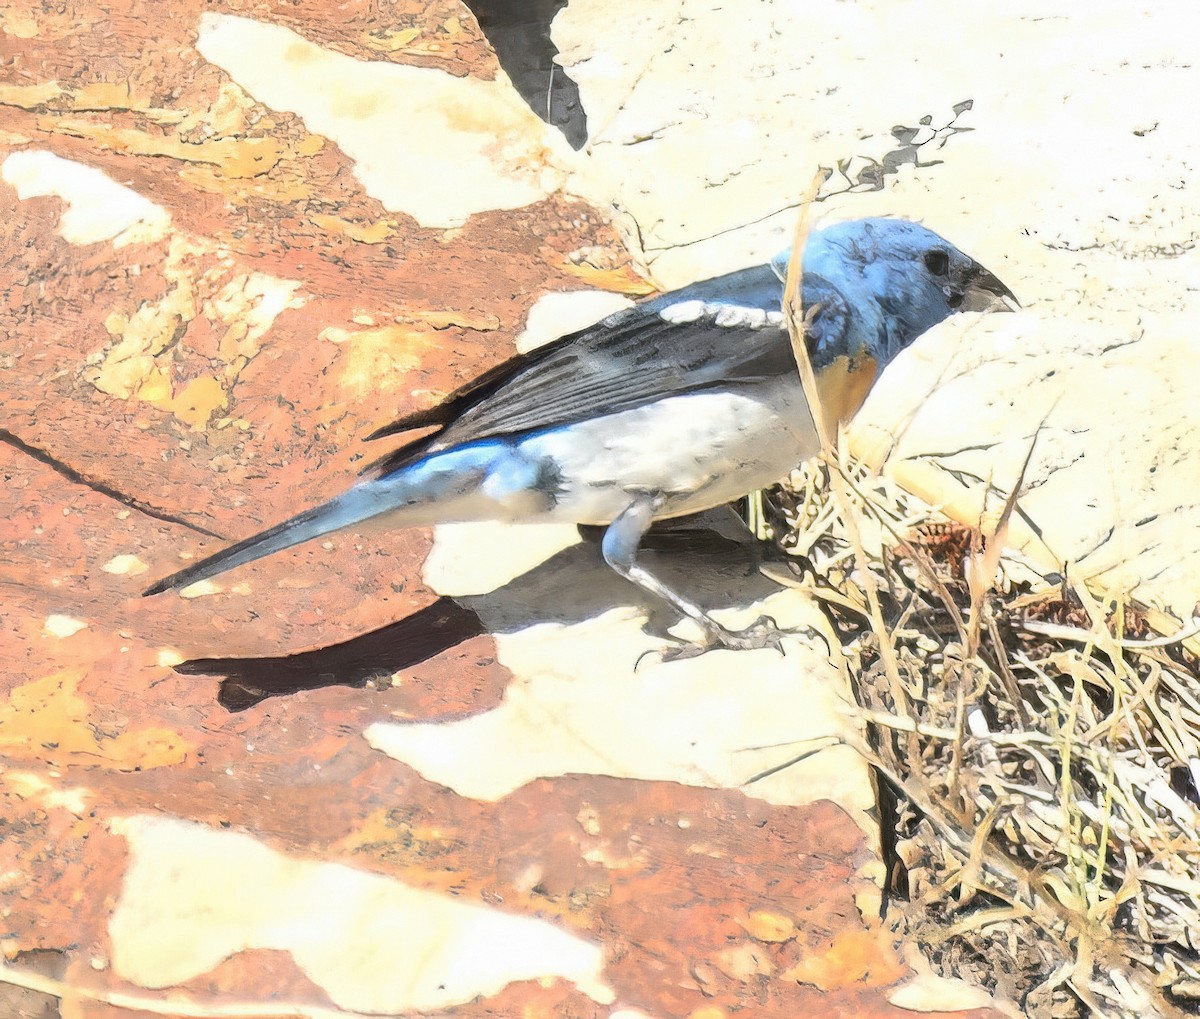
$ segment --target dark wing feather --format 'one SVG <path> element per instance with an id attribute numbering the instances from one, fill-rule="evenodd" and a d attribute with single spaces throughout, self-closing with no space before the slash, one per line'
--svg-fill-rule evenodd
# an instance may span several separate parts
<path id="1" fill-rule="evenodd" d="M 377 431 L 372 437 L 441 424 L 441 430 L 408 443 L 366 468 L 385 475 L 429 452 L 490 437 L 531 432 L 632 409 L 665 396 L 701 390 L 729 382 L 754 382 L 797 371 L 787 332 L 779 323 L 717 325 L 715 313 L 706 313 L 692 321 L 672 322 L 661 318 L 661 309 L 689 301 L 775 312 L 780 310 L 781 283 L 768 265 L 699 283 L 655 298 L 498 366 L 454 393 L 441 405 L 408 417 Z M 805 277 L 805 301 L 819 300 L 830 288 L 821 280 Z M 820 312 L 809 333 L 822 326 Z M 827 326 L 841 331 L 831 314 Z"/>

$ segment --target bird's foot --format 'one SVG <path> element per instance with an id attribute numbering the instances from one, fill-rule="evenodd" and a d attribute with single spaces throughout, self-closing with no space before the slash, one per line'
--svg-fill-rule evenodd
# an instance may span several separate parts
<path id="1" fill-rule="evenodd" d="M 819 631 L 807 626 L 790 629 L 781 628 L 772 617 L 764 614 L 743 630 L 729 630 L 709 619 L 705 628 L 705 636 L 698 641 L 681 643 L 658 652 L 662 662 L 669 662 L 692 658 L 716 649 L 739 650 L 755 650 L 765 648 L 772 648 L 785 655 L 783 638 L 789 636 L 820 636 Z"/>

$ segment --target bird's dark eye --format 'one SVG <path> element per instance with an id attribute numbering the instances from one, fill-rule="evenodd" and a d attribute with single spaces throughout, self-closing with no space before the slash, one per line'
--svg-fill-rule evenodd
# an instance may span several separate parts
<path id="1" fill-rule="evenodd" d="M 946 276 L 949 266 L 949 259 L 946 251 L 938 249 L 934 249 L 927 252 L 924 256 L 924 264 L 928 271 L 935 276 Z"/>
<path id="2" fill-rule="evenodd" d="M 952 309 L 956 309 L 961 306 L 964 300 L 964 294 L 956 291 L 951 293 L 947 297 L 947 304 Z"/>

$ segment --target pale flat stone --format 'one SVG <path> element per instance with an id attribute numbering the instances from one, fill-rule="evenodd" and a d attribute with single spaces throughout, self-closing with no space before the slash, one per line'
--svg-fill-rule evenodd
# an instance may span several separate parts
<path id="1" fill-rule="evenodd" d="M 497 992 L 513 981 L 561 977 L 603 1005 L 613 1001 L 613 992 L 601 981 L 601 948 L 546 921 L 507 913 L 341 864 L 293 858 L 237 831 L 220 831 L 161 815 L 139 815 L 114 820 L 112 830 L 129 841 L 130 861 L 109 925 L 114 973 L 147 989 L 167 987 L 204 974 L 235 953 L 256 948 L 284 951 L 341 1008 L 376 1014 L 443 1009 Z"/>
<path id="2" fill-rule="evenodd" d="M 563 524 L 516 526 L 500 522 L 440 524 L 435 530 L 435 540 L 422 568 L 422 580 L 440 594 L 453 597 L 486 594 L 499 588 L 534 568 L 558 552 L 578 542 L 579 538 L 575 525 Z"/>
<path id="3" fill-rule="evenodd" d="M 1068 309 L 1046 308 L 948 323 L 893 366 L 857 421 L 854 436 L 864 449 L 880 440 L 878 429 L 898 438 L 888 464 L 900 482 L 947 506 L 964 522 L 979 521 L 980 495 L 987 480 L 1005 494 L 1013 489 L 1030 446 L 1034 447 L 1019 506 L 1043 534 L 1039 540 L 1018 520 L 1012 540 L 1044 572 L 1068 567 L 1070 576 L 1116 592 L 1129 592 L 1186 620 L 1191 616 L 1200 592 L 1200 375 L 1186 367 L 1194 344 L 1184 314 L 1173 324 L 1164 316 L 1085 319 Z M 991 500 L 991 519 L 998 513 L 999 499 Z"/>
<path id="4" fill-rule="evenodd" d="M 191 584 L 179 589 L 178 594 L 180 598 L 192 599 L 214 595 L 222 592 L 224 588 L 214 580 L 206 579 Z"/>
<path id="5" fill-rule="evenodd" d="M 223 68 L 252 96 L 273 108 L 298 114 L 310 130 L 332 139 L 356 163 L 355 172 L 365 189 L 391 210 L 409 214 L 423 226 L 460 226 L 473 212 L 526 206 L 559 189 L 576 157 L 561 135 L 535 116 L 501 72 L 493 82 L 385 61 L 364 61 L 318 46 L 285 27 L 238 16 L 209 13 L 201 19 L 197 49 L 205 58 Z"/>
<path id="6" fill-rule="evenodd" d="M 43 624 L 43 632 L 49 636 L 61 639 L 70 637 L 88 627 L 87 621 L 64 614 L 52 614 L 47 616 Z"/>
<path id="7" fill-rule="evenodd" d="M 629 1 L 574 0 L 556 16 L 551 34 L 588 110 L 592 171 L 638 228 L 653 274 L 671 286 L 763 259 L 789 239 L 797 208 L 818 166 L 835 167 L 842 160 L 882 157 L 901 148 L 890 132 L 896 123 L 915 128 L 927 114 L 936 128 L 949 121 L 954 103 L 975 100 L 960 124 L 975 130 L 921 150 L 923 161 L 944 160 L 938 168 L 903 165 L 880 192 L 839 196 L 819 209 L 846 216 L 888 213 L 921 218 L 972 253 L 993 258 L 997 272 L 1019 263 L 1033 269 L 1045 244 L 1081 247 L 1100 241 L 1135 247 L 1163 241 L 1189 242 L 1198 212 L 1186 182 L 1194 177 L 1196 142 L 1191 104 L 1179 99 L 1195 90 L 1189 31 L 1198 27 L 1195 9 L 1177 2 L 1148 11 L 1114 2 L 1091 8 L 1027 1 L 972 9 L 968 18 L 953 0 L 935 0 L 918 11 L 884 1 L 712 5 L 686 0 L 647 5 Z M 938 45 L 950 24 L 959 27 L 953 44 Z M 1080 260 L 1061 248 L 1057 260 L 1067 266 Z M 1025 73 L 1035 67 L 1055 68 L 1052 74 Z M 1061 278 L 1041 280 L 1047 294 Z M 826 192 L 847 187 L 845 180 L 827 185 Z"/>
<path id="8" fill-rule="evenodd" d="M 623 606 L 590 616 L 585 593 L 608 582 L 602 562 L 588 567 L 568 563 L 554 567 L 554 589 L 502 592 L 469 602 L 496 639 L 499 660 L 515 674 L 499 708 L 446 723 L 378 723 L 365 730 L 368 742 L 435 781 L 473 798 L 495 801 L 536 778 L 581 773 L 664 781 L 714 788 L 744 787 L 747 794 L 773 803 L 798 804 L 831 798 L 860 818 L 874 803 L 865 764 L 849 749 L 835 745 L 750 785 L 750 779 L 848 733 L 840 680 L 820 640 L 785 639 L 786 657 L 773 650 L 711 652 L 693 659 L 661 664 L 653 656 L 667 641 L 644 631 L 644 616 Z M 785 626 L 819 625 L 820 613 L 789 592 L 780 592 L 735 612 L 716 613 L 729 626 L 743 626 L 765 612 Z M 570 614 L 571 591 L 577 591 L 579 622 L 523 625 L 515 620 L 537 616 L 542 605 Z M 687 623 L 678 632 L 694 638 L 698 633 Z"/>
<path id="9" fill-rule="evenodd" d="M 57 231 L 69 243 L 82 245 L 111 240 L 116 248 L 131 243 L 152 243 L 166 236 L 172 219 L 165 209 L 115 181 L 102 171 L 43 150 L 26 149 L 10 154 L 0 165 L 0 176 L 17 191 L 18 198 L 22 200 L 38 196 L 56 196 L 67 204 L 58 222 Z"/>
<path id="10" fill-rule="evenodd" d="M 524 329 L 513 342 L 518 353 L 525 353 L 553 340 L 592 325 L 608 315 L 633 305 L 632 301 L 620 294 L 594 290 L 552 293 L 544 295 L 535 302 L 528 312 Z"/>
<path id="11" fill-rule="evenodd" d="M 108 573 L 121 576 L 137 576 L 146 572 L 148 567 L 139 557 L 133 554 L 122 554 L 114 557 L 102 565 L 101 569 Z"/>

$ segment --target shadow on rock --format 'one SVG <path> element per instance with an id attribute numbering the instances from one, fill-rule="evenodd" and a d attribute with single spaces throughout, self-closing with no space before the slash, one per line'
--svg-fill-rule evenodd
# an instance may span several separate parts
<path id="1" fill-rule="evenodd" d="M 621 578 L 603 562 L 596 544 L 588 540 L 561 551 L 532 570 L 488 594 L 453 599 L 445 597 L 395 623 L 328 647 L 280 656 L 192 659 L 175 667 L 183 675 L 223 675 L 217 701 L 230 711 L 244 710 L 268 698 L 335 685 L 362 687 L 371 681 L 420 664 L 480 634 L 512 632 L 543 623 L 573 625 L 626 605 L 646 612 L 646 632 L 662 636 L 681 619 L 676 612 Z M 778 591 L 780 586 L 762 575 L 757 568 L 773 549 L 746 536 L 742 541 L 708 530 L 668 529 L 648 535 L 639 558 L 654 573 L 692 598 L 706 610 L 743 607 Z"/>

